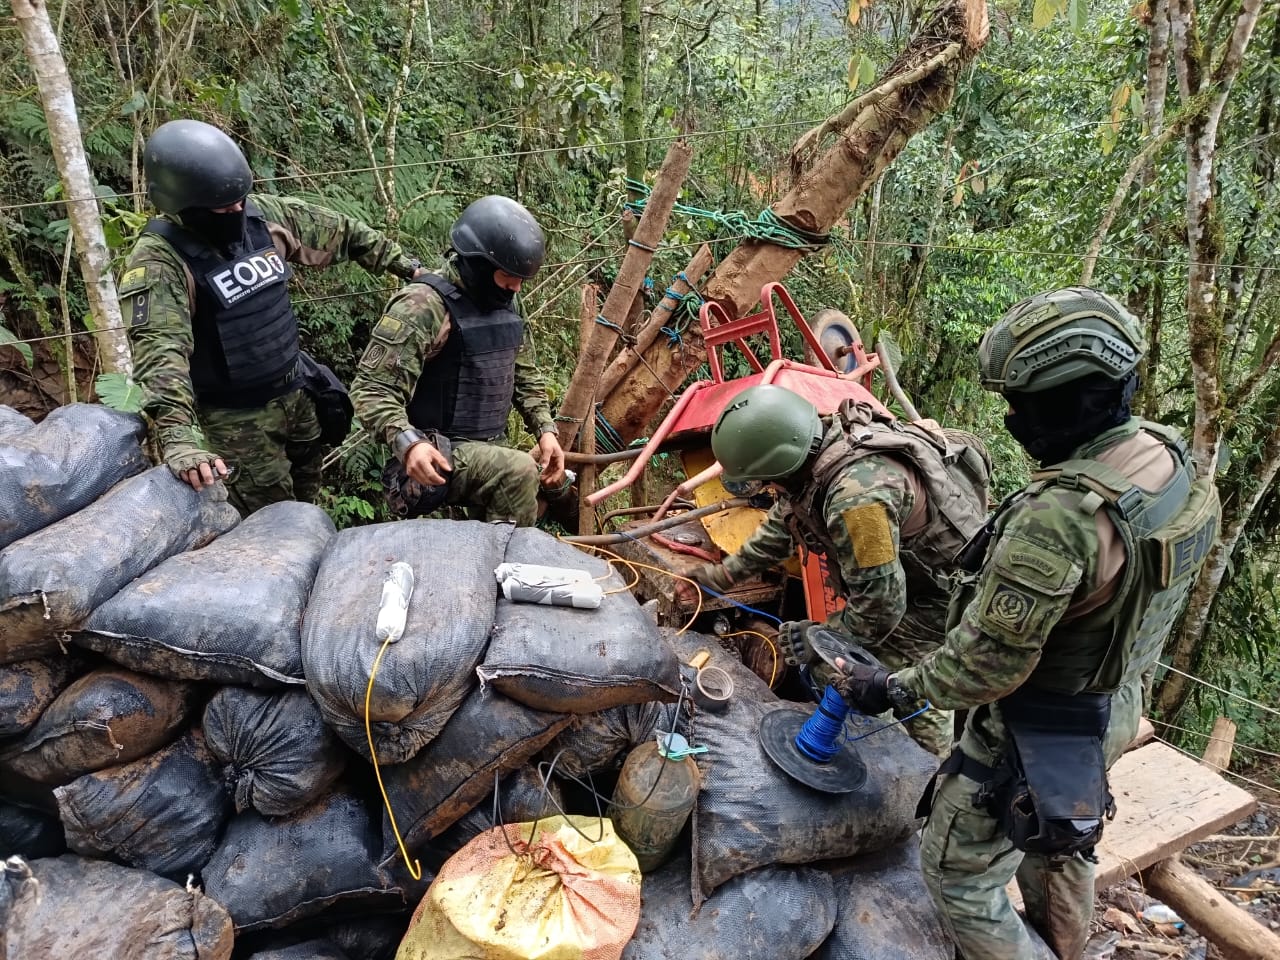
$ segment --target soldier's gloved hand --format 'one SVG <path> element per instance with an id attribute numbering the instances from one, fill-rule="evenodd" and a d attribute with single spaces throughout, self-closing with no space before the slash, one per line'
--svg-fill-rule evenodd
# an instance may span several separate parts
<path id="1" fill-rule="evenodd" d="M 842 674 L 834 681 L 835 688 L 852 708 L 866 715 L 876 715 L 888 711 L 893 705 L 889 691 L 890 672 L 881 666 L 838 658 L 835 664 Z"/>
<path id="2" fill-rule="evenodd" d="M 700 584 L 722 593 L 731 589 L 735 581 L 723 564 L 707 562 L 698 565 L 689 572 L 688 576 Z"/>
<path id="3" fill-rule="evenodd" d="M 197 491 L 221 481 L 230 475 L 230 471 L 221 457 L 193 445 L 185 444 L 172 444 L 165 447 L 163 453 L 164 461 L 176 477 L 187 483 Z"/>
<path id="4" fill-rule="evenodd" d="M 819 624 L 815 621 L 809 620 L 783 622 L 780 626 L 777 638 L 780 650 L 786 663 L 792 666 L 807 666 L 815 661 L 815 652 L 808 639 L 808 631 Z"/>

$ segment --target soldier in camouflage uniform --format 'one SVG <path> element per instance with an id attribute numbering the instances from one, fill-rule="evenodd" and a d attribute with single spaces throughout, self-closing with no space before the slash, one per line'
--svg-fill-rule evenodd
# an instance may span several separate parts
<path id="1" fill-rule="evenodd" d="M 893 673 L 867 664 L 846 664 L 838 687 L 856 709 L 908 708 L 923 698 L 945 708 L 970 710 L 959 747 L 939 770 L 922 839 L 922 863 L 927 886 L 964 957 L 974 960 L 1030 960 L 1032 944 L 1005 891 L 1016 875 L 1029 919 L 1060 959 L 1077 960 L 1085 947 L 1093 902 L 1093 850 L 1114 807 L 1104 773 L 1133 739 L 1142 710 L 1144 683 L 1217 531 L 1218 503 L 1211 477 L 1199 478 L 1177 431 L 1130 417 L 1130 404 L 1144 347 L 1137 320 L 1112 298 L 1089 288 L 1074 287 L 1035 296 L 1014 306 L 985 336 L 979 349 L 982 384 L 1010 401 L 1006 427 L 1043 467 L 1028 487 L 1006 500 L 966 553 L 968 576 L 954 599 L 945 644 L 918 664 Z"/>
<path id="2" fill-rule="evenodd" d="M 847 603 L 828 623 L 855 636 L 884 662 L 900 669 L 917 662 L 942 642 L 954 558 L 986 518 L 989 465 L 984 451 L 952 442 L 932 420 L 906 425 L 874 412 L 870 405 L 847 402 L 836 415 L 821 419 L 812 404 L 782 387 L 767 385 L 748 388 L 728 404 L 712 432 L 712 447 L 728 483 L 771 480 L 784 491 L 764 522 L 724 564 L 699 566 L 693 576 L 721 592 L 744 578 L 781 564 L 800 544 L 826 556 L 834 587 Z M 934 709 L 907 723 L 912 737 L 939 757 L 949 753 L 954 739 L 950 713 Z M 812 657 L 813 620 L 783 623 L 778 639 L 790 663 L 809 663 Z M 825 664 L 815 663 L 815 678 L 825 681 Z"/>
<path id="3" fill-rule="evenodd" d="M 394 295 L 374 330 L 352 385 L 352 398 L 363 427 L 390 443 L 395 457 L 384 472 L 390 504 L 400 516 L 419 516 L 445 503 L 466 506 L 479 518 L 531 526 L 536 521 L 539 486 L 555 487 L 564 480 L 564 456 L 558 442 L 544 384 L 528 346 L 525 325 L 514 298 L 524 281 L 535 276 L 546 254 L 543 232 L 528 210 L 510 198 L 489 195 L 470 204 L 451 229 L 451 247 L 438 273 L 427 273 Z M 499 445 L 513 404 L 538 442 L 532 454 Z"/>
<path id="4" fill-rule="evenodd" d="M 288 263 L 319 267 L 352 259 L 371 272 L 413 277 L 420 267 L 395 242 L 363 223 L 327 209 L 286 197 L 249 195 L 253 175 L 239 147 L 223 132 L 197 120 L 176 120 L 160 126 L 149 139 L 143 155 L 150 199 L 163 215 L 149 222 L 127 260 L 120 286 L 121 306 L 133 347 L 134 377 L 144 392 L 143 411 L 150 418 L 163 462 L 196 489 L 229 476 L 230 500 L 245 514 L 282 499 L 313 500 L 320 483 L 321 426 L 314 401 L 302 388 L 317 365 L 300 351 L 297 324 L 287 295 Z"/>

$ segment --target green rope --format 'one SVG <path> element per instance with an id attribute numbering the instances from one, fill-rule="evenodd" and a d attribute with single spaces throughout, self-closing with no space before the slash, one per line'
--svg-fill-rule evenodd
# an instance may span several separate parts
<path id="1" fill-rule="evenodd" d="M 770 209 L 764 209 L 753 220 L 744 211 L 712 211 L 676 202 L 673 206 L 673 212 L 710 220 L 723 226 L 738 236 L 806 252 L 815 252 L 828 242 L 829 234 L 810 232 L 782 220 Z M 643 213 L 649 199 L 650 189 L 644 184 L 627 178 L 624 183 L 629 192 L 639 195 L 638 199 L 627 201 L 625 206 L 637 214 Z"/>

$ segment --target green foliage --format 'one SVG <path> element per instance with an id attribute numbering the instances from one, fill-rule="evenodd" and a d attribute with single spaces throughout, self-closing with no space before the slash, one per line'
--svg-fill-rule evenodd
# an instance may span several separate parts
<path id="1" fill-rule="evenodd" d="M 0 349 L 10 345 L 21 355 L 27 367 L 31 367 L 33 360 L 33 354 L 30 345 L 22 341 L 11 331 L 0 325 Z"/>
<path id="2" fill-rule="evenodd" d="M 99 399 L 103 404 L 117 410 L 130 413 L 137 413 L 141 411 L 142 401 L 142 390 L 131 377 L 119 373 L 102 373 L 95 379 L 95 389 Z"/>

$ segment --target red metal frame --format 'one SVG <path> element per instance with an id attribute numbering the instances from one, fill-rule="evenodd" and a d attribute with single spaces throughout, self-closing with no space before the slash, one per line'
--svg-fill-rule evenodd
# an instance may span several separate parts
<path id="1" fill-rule="evenodd" d="M 880 365 L 879 356 L 866 354 L 859 342 L 852 347 L 857 366 L 846 375 L 838 372 L 785 287 L 777 281 L 762 286 L 760 312 L 738 320 L 730 319 L 723 307 L 711 300 L 704 304 L 699 315 L 713 380 L 693 382 L 680 396 L 623 477 L 586 497 L 587 504 L 594 506 L 635 482 L 662 445 L 676 434 L 709 431 L 726 404 L 743 389 L 759 384 L 777 383 L 805 397 L 824 415 L 834 412 L 845 398 L 868 402 L 881 411 L 888 412 L 870 391 L 873 373 Z M 781 301 L 820 366 L 783 359 L 774 297 Z M 717 348 L 731 342 L 741 350 L 754 372 L 746 377 L 725 381 Z M 755 333 L 766 333 L 769 338 L 771 359 L 765 366 L 744 340 Z"/>

